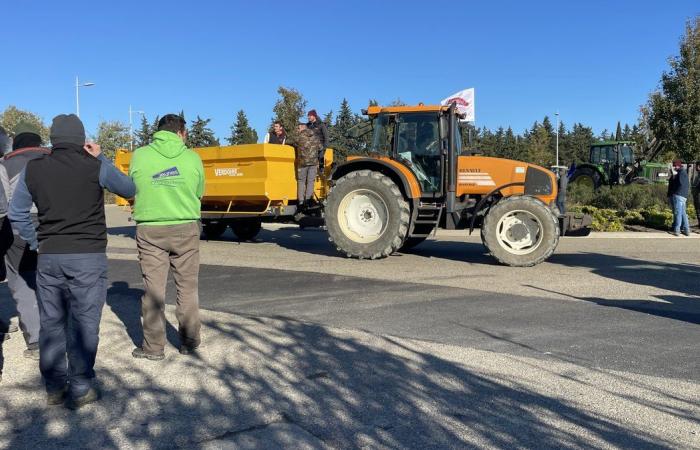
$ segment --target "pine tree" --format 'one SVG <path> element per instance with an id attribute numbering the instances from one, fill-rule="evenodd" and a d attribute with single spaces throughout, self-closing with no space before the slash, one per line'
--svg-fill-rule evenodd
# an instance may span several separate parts
<path id="1" fill-rule="evenodd" d="M 615 140 L 618 141 L 622 140 L 623 138 L 623 134 L 621 126 L 620 121 L 618 121 L 617 124 L 615 136 Z"/>
<path id="2" fill-rule="evenodd" d="M 323 123 L 327 126 L 329 131 L 333 125 L 333 111 L 331 110 L 326 114 L 325 114 L 322 120 Z"/>
<path id="3" fill-rule="evenodd" d="M 237 119 L 235 124 L 231 126 L 231 135 L 226 139 L 230 145 L 255 144 L 258 140 L 258 136 L 256 131 L 250 127 L 248 119 L 244 111 L 240 110 L 237 114 Z"/>
<path id="4" fill-rule="evenodd" d="M 535 122 L 535 123 L 530 133 L 528 141 L 527 158 L 528 162 L 547 167 L 551 165 L 553 160 L 552 154 L 550 146 L 551 142 L 550 135 L 546 127 Z"/>
<path id="5" fill-rule="evenodd" d="M 624 128 L 622 132 L 622 140 L 627 140 L 625 141 L 631 140 L 632 136 L 632 130 L 628 124 L 625 124 Z"/>
<path id="6" fill-rule="evenodd" d="M 213 130 L 207 127 L 211 119 L 202 119 L 199 115 L 192 123 L 188 131 L 187 141 L 186 143 L 189 148 L 197 148 L 214 146 L 218 146 L 219 142 L 215 136 Z"/>
<path id="7" fill-rule="evenodd" d="M 347 100 L 343 99 L 339 108 L 339 111 L 334 124 L 330 131 L 330 139 L 338 160 L 343 161 L 348 155 L 357 154 L 361 154 L 364 146 L 362 140 L 353 139 L 348 136 L 348 132 L 359 120 L 358 116 L 354 115 Z"/>
<path id="8" fill-rule="evenodd" d="M 144 115 L 142 115 L 141 118 L 140 128 L 135 132 L 134 147 L 135 149 L 141 147 L 149 145 L 151 143 L 153 134 L 153 129 Z"/>

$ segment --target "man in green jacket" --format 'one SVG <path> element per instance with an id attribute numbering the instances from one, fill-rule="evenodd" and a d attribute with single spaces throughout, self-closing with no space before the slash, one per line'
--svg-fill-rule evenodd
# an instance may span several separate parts
<path id="1" fill-rule="evenodd" d="M 130 174 L 136 186 L 133 216 L 137 224 L 137 245 L 145 292 L 142 298 L 143 345 L 131 353 L 136 358 L 144 358 L 155 361 L 164 359 L 165 335 L 165 298 L 168 273 L 171 266 L 177 291 L 176 314 L 179 324 L 180 354 L 193 354 L 200 344 L 200 326 L 198 294 L 200 219 L 201 199 L 204 192 L 204 172 L 202 162 L 198 154 L 187 148 L 184 142 L 186 138 L 185 120 L 180 115 L 168 114 L 161 118 L 151 144 L 135 150 L 130 163 Z"/>

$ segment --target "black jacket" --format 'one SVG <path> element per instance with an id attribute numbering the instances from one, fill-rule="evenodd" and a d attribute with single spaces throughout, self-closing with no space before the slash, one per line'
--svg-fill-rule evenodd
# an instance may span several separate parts
<path id="1" fill-rule="evenodd" d="M 681 167 L 677 174 L 672 177 L 669 182 L 668 189 L 668 196 L 675 195 L 679 195 L 683 197 L 687 198 L 689 193 L 689 180 L 687 172 L 685 168 Z"/>
<path id="2" fill-rule="evenodd" d="M 51 154 L 29 161 L 15 190 L 10 206 L 9 217 L 21 236 L 34 249 L 38 244 L 40 253 L 80 254 L 105 252 L 107 241 L 104 207 L 104 187 L 126 199 L 135 195 L 135 187 L 130 178 L 118 171 L 104 155 L 96 158 L 87 153 L 81 146 L 70 144 L 59 144 L 54 146 Z M 29 214 L 32 202 L 37 206 L 39 226 L 35 233 Z"/>
<path id="3" fill-rule="evenodd" d="M 328 138 L 328 131 L 325 123 L 324 123 L 318 119 L 314 122 L 308 122 L 306 127 L 316 132 L 320 140 L 322 147 L 322 151 L 328 148 L 329 143 Z"/>

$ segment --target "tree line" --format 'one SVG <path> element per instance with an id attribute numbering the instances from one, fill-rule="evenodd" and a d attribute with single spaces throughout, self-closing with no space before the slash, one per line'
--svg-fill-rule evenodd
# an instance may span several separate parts
<path id="1" fill-rule="evenodd" d="M 700 15 L 687 22 L 685 32 L 679 43 L 679 53 L 669 59 L 669 69 L 662 74 L 659 85 L 641 108 L 638 123 L 630 125 L 617 123 L 612 131 L 604 130 L 597 136 L 591 127 L 578 122 L 568 128 L 562 121 L 558 129 L 560 164 L 569 164 L 587 160 L 590 144 L 600 140 L 627 140 L 636 142 L 639 148 L 645 148 L 653 137 L 664 140 L 666 151 L 661 160 L 678 157 L 688 162 L 700 159 Z M 546 116 L 540 121 L 535 121 L 530 128 L 517 133 L 511 127 L 491 129 L 469 125 L 462 132 L 464 153 L 480 152 L 485 155 L 522 160 L 547 167 L 555 163 L 557 133 L 550 118 Z M 329 131 L 330 143 L 336 153 L 336 159 L 343 160 L 347 155 L 367 153 L 368 137 L 356 139 L 348 137 L 348 131 L 365 118 L 351 109 L 347 100 L 343 98 L 336 112 L 330 110 L 322 117 Z M 270 129 L 273 121 L 280 121 L 293 141 L 297 123 L 304 119 L 308 102 L 297 89 L 280 86 L 278 90 L 278 98 L 273 108 Z M 128 126 L 121 121 L 102 121 L 93 139 L 100 143 L 107 154 L 112 154 L 119 148 L 129 148 L 130 139 Z M 211 119 L 198 115 L 189 122 L 187 142 L 188 147 L 216 146 L 222 144 L 209 125 Z M 223 141 L 229 145 L 256 143 L 261 139 L 251 126 L 244 111 L 239 109 L 228 135 Z M 48 129 L 39 115 L 10 106 L 0 116 L 0 125 L 10 131 L 21 119 L 30 121 L 41 127 L 43 139 L 48 140 Z M 134 149 L 149 144 L 156 130 L 159 117 L 149 120 L 144 115 L 134 134 Z M 403 105 L 398 98 L 390 105 Z M 369 99 L 369 105 L 378 104 L 375 100 Z"/>

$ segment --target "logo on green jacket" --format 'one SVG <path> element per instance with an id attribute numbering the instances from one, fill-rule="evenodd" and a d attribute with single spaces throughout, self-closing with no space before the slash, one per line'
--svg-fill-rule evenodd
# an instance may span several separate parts
<path id="1" fill-rule="evenodd" d="M 164 170 L 153 175 L 152 178 L 152 184 L 157 185 L 173 186 L 174 185 L 180 184 L 183 182 L 180 178 L 180 172 L 176 166 Z"/>

